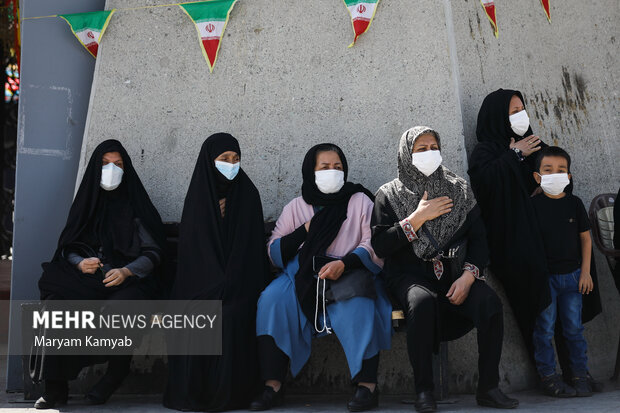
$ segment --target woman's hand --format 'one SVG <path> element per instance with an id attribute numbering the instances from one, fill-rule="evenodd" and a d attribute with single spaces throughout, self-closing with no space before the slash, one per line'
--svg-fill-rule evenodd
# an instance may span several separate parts
<path id="1" fill-rule="evenodd" d="M 319 272 L 318 275 L 320 279 L 324 279 L 337 280 L 341 276 L 344 271 L 345 267 L 344 263 L 340 260 L 335 260 L 337 261 L 332 261 L 324 265 Z"/>
<path id="2" fill-rule="evenodd" d="M 100 259 L 95 257 L 90 257 L 92 258 L 87 258 L 82 260 L 78 265 L 78 269 L 83 273 L 88 274 L 94 274 L 98 268 L 99 269 L 102 265 Z"/>
<path id="3" fill-rule="evenodd" d="M 224 217 L 225 215 L 225 210 L 226 198 L 223 198 L 219 200 L 219 204 L 221 213 L 221 216 Z"/>
<path id="4" fill-rule="evenodd" d="M 453 200 L 446 196 L 440 197 L 429 200 L 427 191 L 425 191 L 422 198 L 419 203 L 417 209 L 407 218 L 416 232 L 426 221 L 432 220 L 440 216 L 450 212 L 453 206 Z"/>
<path id="5" fill-rule="evenodd" d="M 464 302 L 468 295 L 472 284 L 474 283 L 475 279 L 474 275 L 469 271 L 464 271 L 461 277 L 458 278 L 452 285 L 446 295 L 452 305 L 460 305 Z"/>
<path id="6" fill-rule="evenodd" d="M 529 136 L 524 138 L 515 143 L 515 138 L 511 138 L 510 144 L 509 148 L 517 148 L 522 152 L 524 156 L 528 156 L 537 151 L 541 149 L 540 145 L 540 141 L 539 137 L 534 135 Z"/>
<path id="7" fill-rule="evenodd" d="M 117 269 L 113 269 L 107 272 L 103 281 L 106 287 L 110 287 L 119 285 L 123 283 L 128 277 L 133 275 L 129 269 L 124 267 Z"/>

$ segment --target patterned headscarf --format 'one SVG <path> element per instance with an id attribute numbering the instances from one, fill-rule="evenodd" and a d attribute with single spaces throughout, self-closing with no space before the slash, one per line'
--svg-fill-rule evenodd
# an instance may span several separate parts
<path id="1" fill-rule="evenodd" d="M 414 143 L 419 137 L 425 134 L 431 134 L 436 137 L 438 145 L 440 144 L 439 134 L 431 128 L 424 126 L 417 126 L 405 131 L 400 140 L 398 155 L 398 178 L 383 185 L 378 191 L 383 191 L 399 220 L 407 218 L 417 207 L 425 191 L 428 191 L 428 199 L 446 196 L 453 200 L 454 205 L 451 212 L 429 221 L 424 224 L 440 246 L 444 247 L 462 225 L 468 214 L 474 207 L 476 203 L 472 190 L 466 181 L 443 166 L 441 166 L 428 177 L 418 170 L 412 163 L 412 154 Z M 434 257 L 436 249 L 421 228 L 417 233 L 418 239 L 412 242 L 413 252 L 420 258 L 428 260 Z"/>

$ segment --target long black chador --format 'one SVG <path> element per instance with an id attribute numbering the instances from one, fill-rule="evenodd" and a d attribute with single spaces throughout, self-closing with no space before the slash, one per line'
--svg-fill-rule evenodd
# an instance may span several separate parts
<path id="1" fill-rule="evenodd" d="M 185 200 L 180 230 L 177 275 L 172 294 L 172 299 L 222 300 L 222 356 L 170 356 L 168 385 L 164 397 L 164 405 L 172 409 L 199 411 L 217 411 L 248 407 L 258 388 L 258 366 L 256 346 L 256 307 L 259 294 L 267 283 L 269 271 L 264 230 L 262 207 L 258 191 L 242 168 L 230 182 L 215 168 L 215 159 L 224 152 L 233 151 L 242 155 L 237 140 L 229 134 L 219 133 L 208 138 L 202 145 Z M 222 217 L 219 200 L 225 198 L 225 216 Z"/>

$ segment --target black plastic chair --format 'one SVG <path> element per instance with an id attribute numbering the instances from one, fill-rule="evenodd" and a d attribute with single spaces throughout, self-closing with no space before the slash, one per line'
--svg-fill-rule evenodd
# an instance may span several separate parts
<path id="1" fill-rule="evenodd" d="M 592 201 L 589 211 L 589 216 L 592 226 L 593 239 L 598 249 L 602 252 L 606 260 L 613 275 L 617 270 L 618 261 L 620 261 L 620 249 L 615 249 L 613 241 L 614 235 L 615 225 L 613 212 L 616 200 L 616 195 L 611 193 L 597 195 Z M 617 380 L 620 374 L 620 338 L 619 340 L 615 365 L 612 380 Z M 619 294 L 620 292 L 620 284 L 616 282 Z"/>

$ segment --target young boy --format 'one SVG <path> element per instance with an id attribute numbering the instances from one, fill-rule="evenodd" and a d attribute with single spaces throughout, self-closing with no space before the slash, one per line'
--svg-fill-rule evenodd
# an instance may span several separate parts
<path id="1" fill-rule="evenodd" d="M 546 394 L 556 397 L 591 396 L 592 390 L 587 378 L 587 344 L 583 334 L 584 329 L 581 321 L 582 305 L 582 294 L 589 294 L 593 289 L 593 282 L 590 273 L 591 247 L 590 227 L 586 211 L 581 200 L 570 193 L 564 192 L 571 179 L 570 169 L 571 159 L 566 151 L 558 147 L 549 146 L 543 149 L 538 156 L 534 178 L 544 191 L 532 198 L 544 244 L 547 263 L 550 275 L 549 280 L 551 303 L 537 318 L 533 336 L 536 366 L 542 382 L 542 387 Z M 568 349 L 571 370 L 573 371 L 572 387 L 564 382 L 561 376 L 556 372 L 555 357 L 552 341 L 556 320 L 559 316 Z"/>

